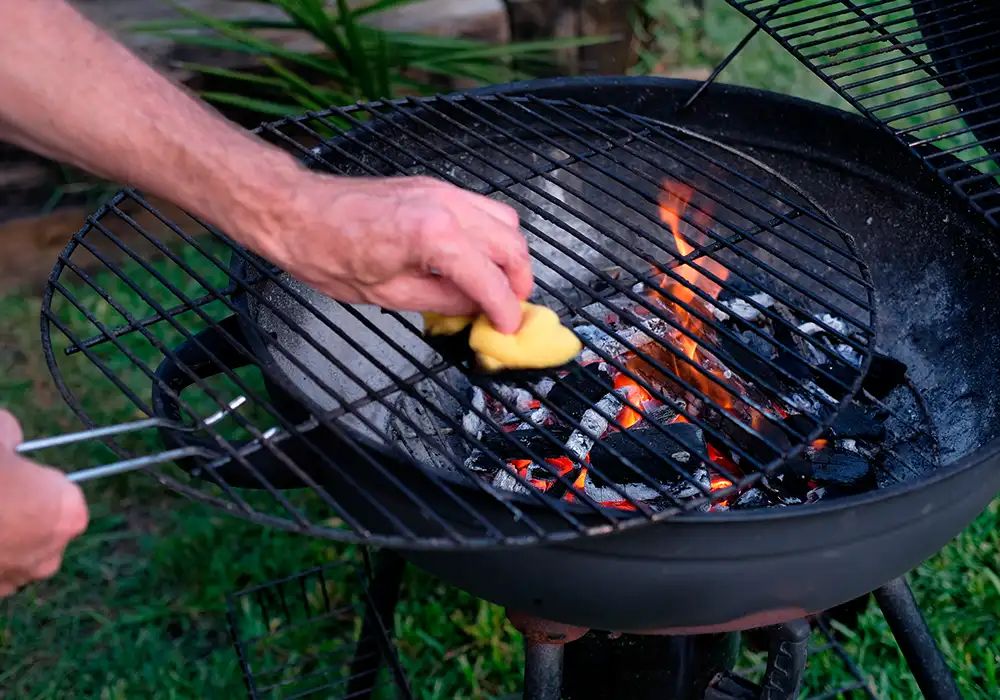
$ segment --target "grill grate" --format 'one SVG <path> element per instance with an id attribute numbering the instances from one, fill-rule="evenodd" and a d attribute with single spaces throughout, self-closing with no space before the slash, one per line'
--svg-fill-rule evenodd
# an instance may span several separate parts
<path id="1" fill-rule="evenodd" d="M 507 201 L 519 209 L 535 266 L 537 298 L 577 327 L 591 361 L 573 374 L 506 385 L 472 375 L 424 342 L 414 316 L 337 304 L 235 245 L 226 235 L 180 212 L 169 213 L 129 188 L 119 193 L 75 235 L 53 271 L 43 308 L 43 338 L 50 367 L 64 396 L 87 423 L 88 381 L 101 380 L 131 409 L 183 422 L 246 395 L 245 409 L 199 433 L 202 446 L 220 457 L 188 460 L 158 477 L 176 490 L 255 521 L 338 539 L 408 547 L 461 547 L 527 543 L 609 532 L 701 508 L 759 482 L 817 439 L 857 391 L 873 354 L 875 314 L 871 282 L 850 238 L 794 185 L 750 157 L 700 135 L 619 110 L 531 98 L 453 96 L 333 109 L 264 125 L 258 132 L 318 169 L 345 175 L 431 175 Z M 661 418 L 665 412 L 697 429 L 694 433 L 672 432 Z M 702 435 L 733 458 L 708 462 Z M 189 445 L 195 437 L 164 429 L 167 445 Z M 638 460 L 599 437 L 616 431 Z M 627 474 L 616 479 L 604 473 L 592 454 Z M 625 418 L 644 420 L 648 431 L 626 430 Z M 530 461 L 534 475 L 513 469 L 513 459 Z M 527 433 L 507 432 L 500 421 L 516 422 Z M 135 446 L 109 443 L 117 452 L 129 455 Z M 731 485 L 714 489 L 710 474 Z"/>
<path id="2" fill-rule="evenodd" d="M 338 563 L 319 567 L 232 594 L 227 599 L 230 633 L 248 692 L 250 700 L 291 700 L 308 697 L 339 698 L 370 698 L 380 700 L 408 700 L 413 697 L 386 625 L 392 620 L 383 621 L 368 583 L 356 572 L 349 572 L 345 581 L 343 572 L 332 570 L 350 568 L 350 564 Z"/>
<path id="3" fill-rule="evenodd" d="M 851 0 L 753 0 L 748 2 L 728 1 L 767 32 L 857 109 L 908 148 L 994 226 L 1000 225 L 1000 60 L 1000 20 L 994 3 L 984 0 L 877 0 L 862 3 Z"/>

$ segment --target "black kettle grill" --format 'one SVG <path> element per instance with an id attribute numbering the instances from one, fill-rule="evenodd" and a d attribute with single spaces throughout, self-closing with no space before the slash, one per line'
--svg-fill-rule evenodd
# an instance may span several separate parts
<path id="1" fill-rule="evenodd" d="M 250 401 L 229 423 L 193 433 L 163 430 L 167 446 L 199 445 L 219 457 L 190 459 L 157 477 L 174 490 L 254 521 L 322 537 L 381 546 L 479 596 L 535 618 L 606 630 L 689 634 L 779 625 L 855 599 L 916 566 L 972 521 L 1000 490 L 996 404 L 997 306 L 991 302 L 1000 274 L 992 241 L 997 210 L 991 77 L 963 72 L 983 69 L 978 43 L 946 42 L 953 22 L 983 38 L 981 2 L 954 3 L 940 21 L 936 0 L 908 3 L 734 3 L 861 109 L 862 116 L 750 88 L 649 78 L 580 78 L 526 82 L 442 97 L 378 103 L 312 113 L 264 125 L 257 132 L 319 170 L 356 176 L 428 174 L 511 202 L 520 209 L 537 267 L 538 298 L 579 329 L 586 348 L 578 373 L 499 385 L 436 352 L 412 316 L 334 303 L 245 251 L 203 221 L 168 219 L 138 192 L 125 189 L 88 220 L 61 256 L 46 291 L 42 328 L 48 362 L 64 396 L 88 424 L 75 372 L 104 378 L 144 412 L 181 422 L 242 393 Z M 932 107 L 878 84 L 878 75 L 920 75 L 923 69 L 943 81 Z M 880 416 L 877 431 L 844 432 L 844 416 Z M 127 229 L 162 256 L 155 265 L 121 233 Z M 885 111 L 873 107 L 873 96 L 895 103 Z M 925 121 L 901 128 L 902 114 Z"/>

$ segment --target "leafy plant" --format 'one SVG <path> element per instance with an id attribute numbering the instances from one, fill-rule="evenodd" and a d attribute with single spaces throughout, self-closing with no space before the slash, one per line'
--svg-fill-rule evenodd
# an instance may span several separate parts
<path id="1" fill-rule="evenodd" d="M 352 8 L 346 0 L 257 0 L 280 10 L 283 17 L 276 19 L 219 19 L 171 2 L 186 19 L 142 23 L 132 27 L 137 31 L 171 37 L 173 41 L 217 50 L 247 54 L 256 58 L 260 65 L 240 70 L 186 62 L 180 66 L 201 74 L 225 79 L 232 84 L 246 88 L 227 91 L 202 91 L 202 98 L 268 115 L 279 116 L 359 101 L 434 93 L 442 80 L 460 79 L 477 84 L 493 84 L 532 77 L 549 65 L 553 51 L 609 41 L 611 37 L 584 37 L 497 45 L 469 39 L 431 36 L 379 29 L 364 21 L 372 16 L 419 0 L 376 0 L 360 8 Z M 277 30 L 305 33 L 323 47 L 317 52 L 294 50 L 263 37 L 262 32 Z"/>

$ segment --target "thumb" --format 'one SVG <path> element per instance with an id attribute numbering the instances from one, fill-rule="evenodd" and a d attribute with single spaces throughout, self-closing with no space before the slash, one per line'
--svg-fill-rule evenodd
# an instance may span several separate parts
<path id="1" fill-rule="evenodd" d="M 23 433 L 20 425 L 16 418 L 8 411 L 0 409 L 0 450 L 14 451 L 12 450 L 23 441 Z"/>

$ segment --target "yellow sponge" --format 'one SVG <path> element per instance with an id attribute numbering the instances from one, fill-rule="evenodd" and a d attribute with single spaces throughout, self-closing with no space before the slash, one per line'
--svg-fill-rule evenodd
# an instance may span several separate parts
<path id="1" fill-rule="evenodd" d="M 474 319 L 470 317 L 446 317 L 435 314 L 424 314 L 425 331 L 428 335 L 457 334 L 471 323 L 469 343 L 481 368 L 489 372 L 511 369 L 540 369 L 560 366 L 572 360 L 582 349 L 582 343 L 570 329 L 562 325 L 557 314 L 547 307 L 522 302 L 523 319 L 520 329 L 514 334 L 503 334 L 496 330 L 484 314 Z"/>

